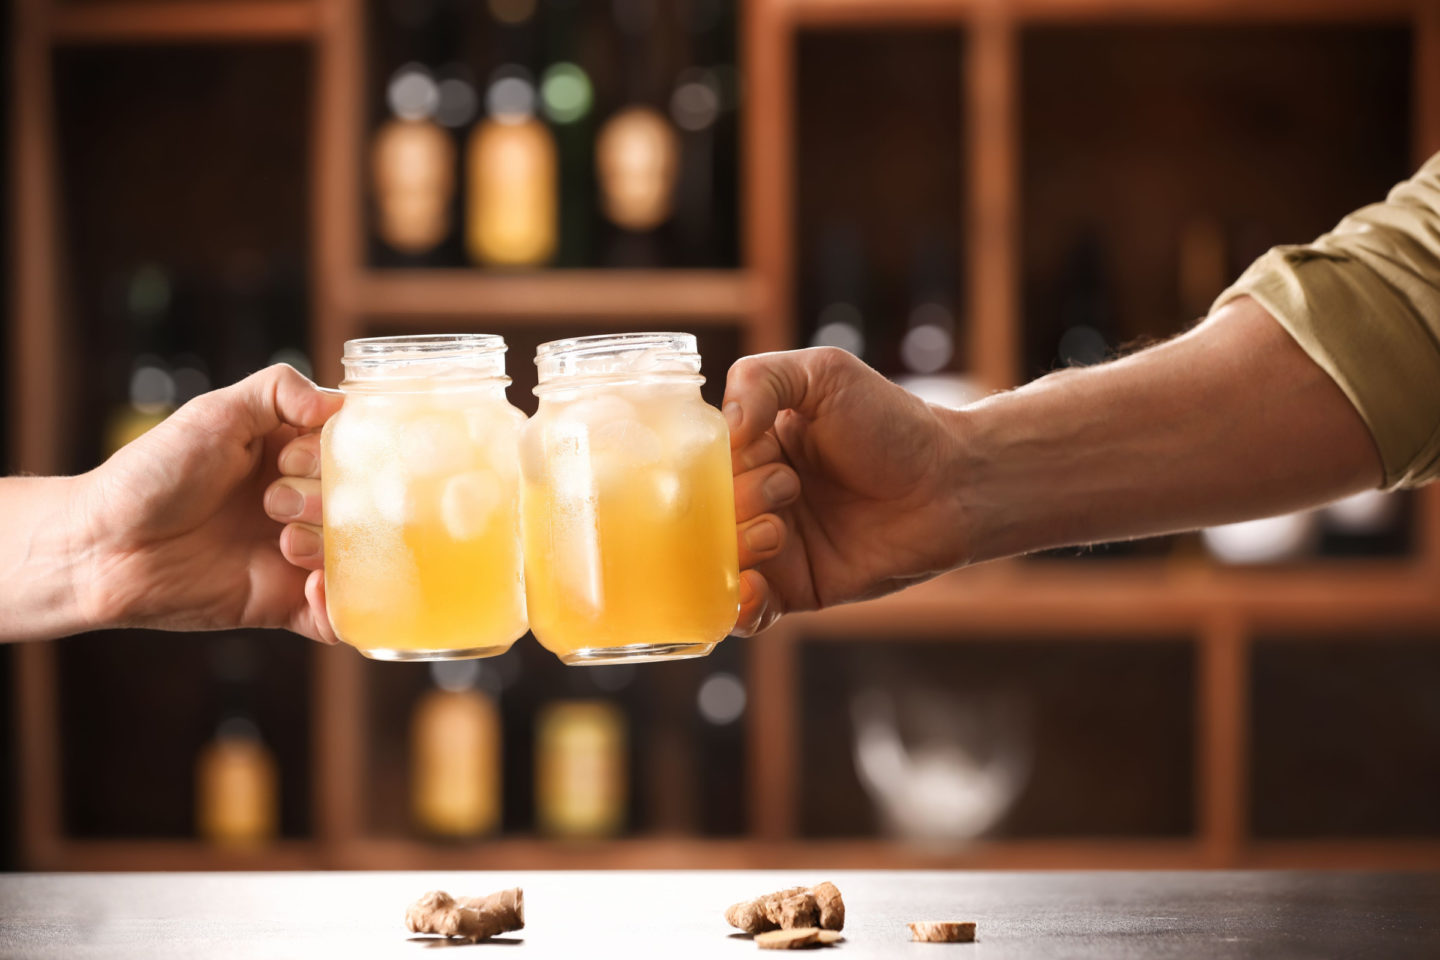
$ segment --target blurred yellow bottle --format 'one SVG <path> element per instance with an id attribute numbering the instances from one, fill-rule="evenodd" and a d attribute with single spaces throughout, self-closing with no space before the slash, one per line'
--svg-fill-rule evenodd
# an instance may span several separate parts
<path id="1" fill-rule="evenodd" d="M 536 815 L 538 828 L 548 835 L 578 838 L 612 837 L 623 829 L 628 798 L 627 730 L 624 716 L 614 704 L 597 700 L 560 702 L 547 705 L 538 715 L 536 731 Z"/>
<path id="2" fill-rule="evenodd" d="M 415 822 L 423 832 L 440 837 L 465 838 L 493 832 L 499 825 L 501 813 L 501 732 L 499 715 L 494 699 L 472 686 L 479 667 L 475 660 L 455 663 L 438 663 L 431 666 L 436 688 L 426 692 L 416 705 L 411 726 L 411 798 Z"/>
<path id="3" fill-rule="evenodd" d="M 503 266 L 526 266 L 546 263 L 556 251 L 558 225 L 556 144 L 549 130 L 534 114 L 535 90 L 528 80 L 516 75 L 501 75 L 486 92 L 489 115 L 472 129 L 467 149 L 468 206 L 466 229 L 467 249 L 471 259 L 480 264 Z"/>
<path id="4" fill-rule="evenodd" d="M 204 839 L 219 846 L 237 848 L 257 848 L 274 839 L 278 823 L 278 775 L 274 758 L 251 721 L 237 717 L 222 722 L 214 738 L 202 748 L 196 762 L 196 820 L 198 833 Z"/>

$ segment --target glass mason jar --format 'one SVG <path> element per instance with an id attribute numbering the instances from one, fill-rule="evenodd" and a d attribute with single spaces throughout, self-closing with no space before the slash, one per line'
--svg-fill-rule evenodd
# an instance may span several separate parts
<path id="1" fill-rule="evenodd" d="M 635 662 L 703 656 L 733 628 L 738 614 L 738 563 L 728 430 L 723 415 L 700 397 L 700 361 L 694 336 L 672 332 L 574 338 L 542 344 L 537 351 L 539 410 L 521 429 L 527 591 L 532 630 L 539 642 L 569 664 Z"/>
<path id="2" fill-rule="evenodd" d="M 330 618 L 340 638 L 375 660 L 437 660 L 492 656 L 505 652 L 527 629 L 519 507 L 517 440 L 524 415 L 505 400 L 504 339 L 487 334 L 354 339 L 343 346 L 345 404 L 322 431 L 323 514 L 326 588 Z"/>

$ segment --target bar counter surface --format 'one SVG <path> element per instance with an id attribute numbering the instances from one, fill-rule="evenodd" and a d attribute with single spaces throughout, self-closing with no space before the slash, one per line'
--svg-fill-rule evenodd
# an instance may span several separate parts
<path id="1" fill-rule="evenodd" d="M 738 958 L 756 956 L 757 946 L 727 926 L 721 914 L 729 903 L 793 885 L 831 879 L 840 887 L 847 905 L 844 943 L 824 949 L 837 960 L 883 957 L 977 958 L 1388 958 L 1440 958 L 1440 873 L 1380 874 L 1314 872 L 1086 872 L 1052 873 L 920 872 L 716 872 L 37 874 L 0 876 L 0 957 L 25 958 L 399 958 L 447 944 L 409 934 L 402 923 L 405 905 L 429 889 L 474 896 L 519 884 L 525 891 L 527 928 L 472 948 L 459 956 L 557 958 L 610 957 Z M 910 943 L 906 923 L 915 920 L 974 920 L 978 925 L 975 944 Z"/>

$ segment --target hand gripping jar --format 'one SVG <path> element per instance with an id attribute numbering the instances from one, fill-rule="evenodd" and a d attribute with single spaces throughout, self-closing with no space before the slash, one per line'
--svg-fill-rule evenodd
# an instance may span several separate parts
<path id="1" fill-rule="evenodd" d="M 728 429 L 723 416 L 700 397 L 700 361 L 694 336 L 672 332 L 574 338 L 542 344 L 537 351 L 539 410 L 522 428 L 521 448 L 527 589 L 531 627 L 538 641 L 568 664 L 636 662 L 703 656 L 733 628 L 738 612 L 737 545 Z"/>
<path id="2" fill-rule="evenodd" d="M 505 652 L 527 629 L 520 527 L 517 440 L 524 415 L 505 400 L 504 339 L 487 334 L 354 339 L 343 346 L 345 404 L 322 431 L 323 514 L 326 588 L 330 619 L 341 639 L 375 660 L 440 660 L 491 656 Z"/>

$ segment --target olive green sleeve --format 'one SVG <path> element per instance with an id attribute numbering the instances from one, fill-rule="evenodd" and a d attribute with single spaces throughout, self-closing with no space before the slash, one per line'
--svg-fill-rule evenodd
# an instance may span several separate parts
<path id="1" fill-rule="evenodd" d="M 1250 296 L 1276 318 L 1305 351 L 1345 392 L 1371 431 L 1384 463 L 1384 487 L 1418 486 L 1440 476 L 1440 157 L 1438 153 L 1411 179 L 1394 188 L 1385 202 L 1365 207 L 1346 217 L 1334 230 L 1308 245 L 1276 247 L 1256 261 L 1216 302 L 1212 311 L 1237 297 Z"/>

